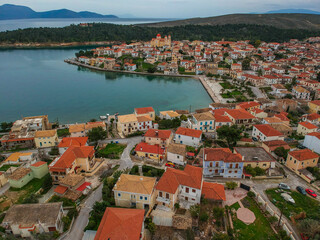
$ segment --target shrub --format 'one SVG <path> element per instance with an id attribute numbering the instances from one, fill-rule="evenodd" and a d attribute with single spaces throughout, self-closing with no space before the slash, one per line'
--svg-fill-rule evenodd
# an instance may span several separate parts
<path id="1" fill-rule="evenodd" d="M 209 216 L 208 215 L 206 212 L 202 212 L 204 213 L 201 213 L 200 217 L 200 221 L 204 222 L 208 221 Z"/>
<path id="2" fill-rule="evenodd" d="M 200 209 L 200 205 L 196 204 L 198 205 L 192 205 L 189 210 L 190 210 L 190 213 L 193 218 L 195 218 L 199 216 Z"/>
<path id="3" fill-rule="evenodd" d="M 254 198 L 256 196 L 254 192 L 250 191 L 247 193 L 248 198 L 249 197 Z"/>
<path id="4" fill-rule="evenodd" d="M 180 204 L 179 203 L 175 203 L 174 205 L 175 209 L 179 209 L 180 208 Z"/>
<path id="5" fill-rule="evenodd" d="M 217 219 L 221 219 L 224 215 L 224 209 L 219 207 L 214 207 L 213 210 L 214 217 Z"/>
<path id="6" fill-rule="evenodd" d="M 232 190 L 234 189 L 239 185 L 235 182 L 226 182 L 226 185 L 227 189 L 231 189 Z"/>

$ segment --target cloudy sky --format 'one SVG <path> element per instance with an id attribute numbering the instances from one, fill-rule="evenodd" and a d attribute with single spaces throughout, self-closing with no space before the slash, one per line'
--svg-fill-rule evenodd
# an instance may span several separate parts
<path id="1" fill-rule="evenodd" d="M 42 11 L 65 8 L 76 11 L 82 11 L 84 10 L 91 11 L 103 14 L 113 14 L 121 16 L 121 15 L 128 14 L 138 17 L 178 18 L 201 17 L 214 16 L 226 14 L 237 13 L 264 12 L 272 10 L 285 9 L 291 8 L 307 9 L 316 11 L 320 11 L 320 0 L 0 0 L 0 5 L 7 3 L 29 6 L 36 11 Z"/>

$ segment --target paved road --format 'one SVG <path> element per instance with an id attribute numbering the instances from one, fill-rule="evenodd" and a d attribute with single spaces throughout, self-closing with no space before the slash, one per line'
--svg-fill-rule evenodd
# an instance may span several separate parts
<path id="1" fill-rule="evenodd" d="M 130 152 L 135 145 L 139 143 L 143 139 L 141 136 L 137 136 L 137 137 L 128 138 L 124 139 L 116 139 L 100 141 L 99 143 L 110 143 L 111 141 L 115 142 L 118 141 L 119 143 L 123 143 L 127 144 L 127 146 L 123 152 L 120 159 L 120 165 L 119 170 L 123 170 L 129 168 L 129 169 L 132 168 L 133 164 L 133 163 L 130 157 Z"/>
<path id="2" fill-rule="evenodd" d="M 9 183 L 7 183 L 1 187 L 0 190 L 0 195 L 3 195 L 10 187 Z"/>
<path id="3" fill-rule="evenodd" d="M 261 91 L 258 87 L 252 87 L 251 85 L 251 88 L 253 92 L 256 96 L 256 98 L 266 98 L 266 97 Z"/>
<path id="4" fill-rule="evenodd" d="M 102 200 L 102 189 L 103 185 L 101 184 L 95 191 L 94 190 L 85 202 L 84 202 L 83 206 L 80 211 L 80 212 L 73 225 L 71 230 L 68 235 L 63 239 L 65 240 L 81 240 L 83 236 L 84 232 L 85 231 L 83 231 L 87 224 L 93 205 L 98 201 L 98 202 Z"/>

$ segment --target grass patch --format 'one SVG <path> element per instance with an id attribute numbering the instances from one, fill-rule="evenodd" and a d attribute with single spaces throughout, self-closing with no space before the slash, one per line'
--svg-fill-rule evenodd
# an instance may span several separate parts
<path id="1" fill-rule="evenodd" d="M 224 82 L 222 83 L 218 83 L 225 89 L 234 89 L 235 87 L 235 86 L 228 82 Z"/>
<path id="2" fill-rule="evenodd" d="M 124 144 L 113 143 L 109 143 L 105 148 L 98 150 L 98 153 L 99 157 L 102 157 L 114 159 L 120 159 L 122 153 L 126 147 L 126 145 Z"/>
<path id="3" fill-rule="evenodd" d="M 161 177 L 163 174 L 165 170 L 164 169 L 160 169 L 153 167 L 145 165 L 143 165 L 142 168 L 143 176 L 154 177 Z"/>
<path id="4" fill-rule="evenodd" d="M 320 203 L 317 201 L 309 197 L 295 191 L 290 191 L 291 193 L 292 198 L 295 200 L 295 204 L 288 203 L 288 202 L 283 199 L 280 195 L 281 193 L 274 192 L 278 189 L 269 189 L 267 190 L 266 191 L 267 195 L 271 202 L 276 205 L 280 210 L 281 208 L 283 213 L 288 219 L 291 216 L 301 213 L 303 210 L 306 214 L 307 218 L 310 218 L 315 220 L 320 221 Z"/>
<path id="5" fill-rule="evenodd" d="M 18 167 L 21 165 L 11 164 L 12 165 L 9 164 L 7 165 L 3 165 L 0 169 L 0 171 L 6 171 L 11 167 Z"/>
<path id="6" fill-rule="evenodd" d="M 240 204 L 237 202 L 230 206 L 231 210 L 233 207 L 233 209 L 238 210 L 240 208 Z"/>
<path id="7" fill-rule="evenodd" d="M 233 221 L 235 232 L 237 232 L 237 236 L 236 239 L 241 240 L 253 240 L 257 239 L 262 240 L 274 240 L 278 239 L 276 235 L 271 228 L 270 224 L 261 212 L 257 205 L 256 204 L 253 199 L 247 197 L 243 200 L 246 201 L 251 206 L 247 207 L 254 213 L 256 218 L 255 222 L 249 225 L 247 225 L 241 221 L 237 219 Z"/>

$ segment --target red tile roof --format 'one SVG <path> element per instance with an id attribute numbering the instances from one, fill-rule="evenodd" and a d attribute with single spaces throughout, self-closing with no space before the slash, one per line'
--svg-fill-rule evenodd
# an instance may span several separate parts
<path id="1" fill-rule="evenodd" d="M 283 134 L 269 125 L 270 124 L 261 124 L 259 125 L 254 125 L 255 129 L 256 128 L 263 134 L 267 137 L 278 136 L 283 136 Z"/>
<path id="2" fill-rule="evenodd" d="M 58 193 L 59 194 L 64 194 L 68 189 L 68 188 L 64 186 L 59 185 L 55 188 L 54 192 Z"/>
<path id="3" fill-rule="evenodd" d="M 76 147 L 72 146 L 68 148 L 58 160 L 51 168 L 50 166 L 50 171 L 59 171 L 64 170 L 71 167 L 73 162 L 78 158 L 85 158 L 92 157 L 94 154 L 94 146 L 86 146 Z"/>
<path id="4" fill-rule="evenodd" d="M 81 191 L 81 192 L 87 188 L 87 186 L 90 186 L 92 184 L 89 182 L 85 182 L 75 190 L 80 191 Z"/>
<path id="5" fill-rule="evenodd" d="M 154 109 L 151 107 L 145 107 L 143 108 L 135 108 L 135 112 L 138 114 L 146 114 L 150 112 L 154 112 Z"/>
<path id="6" fill-rule="evenodd" d="M 183 170 L 184 171 L 170 168 L 167 168 L 166 172 L 163 174 L 158 183 L 156 186 L 156 189 L 162 191 L 174 194 L 177 190 L 180 184 L 181 185 L 182 185 L 198 189 L 201 189 L 202 179 L 202 168 L 196 167 L 190 165 L 186 165 L 185 169 Z"/>
<path id="7" fill-rule="evenodd" d="M 269 141 L 266 141 L 262 143 L 266 145 L 269 147 L 275 147 L 275 146 L 279 147 L 283 146 L 282 147 L 288 146 L 289 148 L 287 149 L 290 149 L 289 145 L 284 141 L 282 140 L 273 140 Z"/>
<path id="8" fill-rule="evenodd" d="M 287 117 L 287 113 L 285 112 L 283 112 L 279 114 L 275 114 L 275 117 L 277 117 L 283 121 L 288 121 L 289 123 L 290 119 L 288 118 Z"/>
<path id="9" fill-rule="evenodd" d="M 246 102 L 240 103 L 236 106 L 246 110 L 252 107 L 258 107 L 262 106 L 257 102 L 253 101 L 249 102 Z"/>
<path id="10" fill-rule="evenodd" d="M 320 141 L 320 133 L 318 132 L 315 132 L 307 134 L 307 136 L 314 136 L 318 138 Z"/>
<path id="11" fill-rule="evenodd" d="M 316 113 L 312 113 L 305 116 L 308 120 L 313 120 L 320 119 L 320 115 Z"/>
<path id="12" fill-rule="evenodd" d="M 243 162 L 241 154 L 237 153 L 232 153 L 232 151 L 228 148 L 205 148 L 204 151 L 204 161 L 215 161 L 234 162 Z"/>
<path id="13" fill-rule="evenodd" d="M 220 200 L 226 201 L 226 198 L 224 186 L 222 184 L 207 182 L 203 182 L 202 191 L 202 195 L 203 195 L 205 199 L 215 200 L 218 201 L 222 201 Z"/>
<path id="14" fill-rule="evenodd" d="M 202 133 L 202 131 L 200 130 L 191 129 L 182 127 L 179 127 L 176 132 L 176 134 L 178 134 L 192 137 L 199 138 L 201 137 Z"/>
<path id="15" fill-rule="evenodd" d="M 316 105 L 320 106 L 320 100 L 313 100 L 315 101 L 310 101 L 310 103 L 312 103 Z"/>
<path id="16" fill-rule="evenodd" d="M 251 114 L 250 113 L 243 109 L 230 109 L 226 110 L 227 115 L 228 114 L 233 118 L 237 120 L 244 119 L 254 119 L 255 117 Z"/>
<path id="17" fill-rule="evenodd" d="M 96 234 L 94 240 L 109 240 L 107 239 L 114 240 L 120 239 L 127 240 L 140 240 L 140 234 L 142 230 L 143 223 L 145 210 L 141 209 L 112 208 L 108 207 L 105 212 L 102 219 Z"/>
<path id="18" fill-rule="evenodd" d="M 300 122 L 299 124 L 304 127 L 308 129 L 314 129 L 319 128 L 313 124 L 309 122 Z"/>
<path id="19" fill-rule="evenodd" d="M 81 146 L 85 146 L 88 140 L 88 137 L 64 137 L 60 143 L 58 145 L 59 148 L 61 148 L 73 146 L 79 147 Z"/>
<path id="20" fill-rule="evenodd" d="M 165 139 L 169 139 L 171 134 L 173 133 L 169 130 L 162 130 L 152 129 L 148 129 L 144 136 L 147 137 L 158 138 Z"/>
<path id="21" fill-rule="evenodd" d="M 296 159 L 300 161 L 308 160 L 311 159 L 315 158 L 319 158 L 319 155 L 314 152 L 313 152 L 309 149 L 301 149 L 303 150 L 290 151 L 289 154 L 290 155 Z"/>
<path id="22" fill-rule="evenodd" d="M 164 153 L 164 149 L 162 148 L 158 145 L 151 145 L 144 142 L 140 142 L 135 148 L 135 151 L 138 152 L 150 153 L 163 155 Z"/>
<path id="23" fill-rule="evenodd" d="M 37 167 L 41 166 L 47 163 L 43 161 L 39 161 L 35 163 L 30 166 Z"/>
<path id="24" fill-rule="evenodd" d="M 215 114 L 215 122 L 231 122 L 230 118 L 227 116 Z"/>

